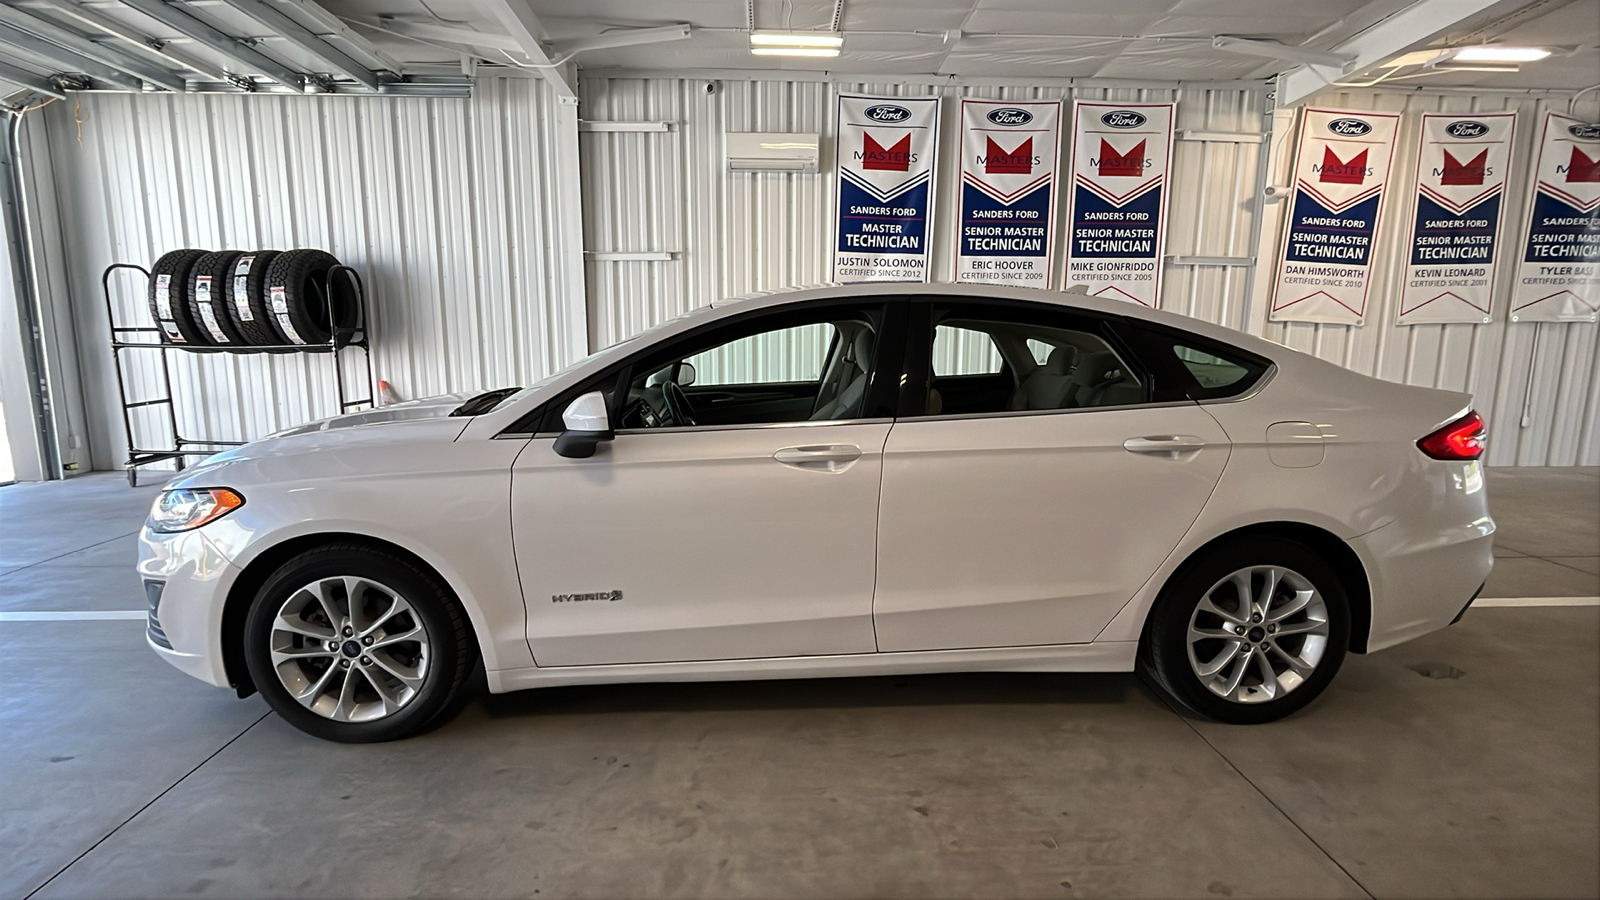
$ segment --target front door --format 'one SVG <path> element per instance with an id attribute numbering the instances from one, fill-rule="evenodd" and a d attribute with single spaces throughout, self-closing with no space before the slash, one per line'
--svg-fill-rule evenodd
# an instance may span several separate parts
<path id="1" fill-rule="evenodd" d="M 898 358 L 904 338 L 886 335 L 887 306 L 857 303 L 755 314 L 673 339 L 671 346 L 647 348 L 593 383 L 613 385 L 610 406 L 618 434 L 590 459 L 568 459 L 554 453 L 552 436 L 535 437 L 514 465 L 512 492 L 514 545 L 528 613 L 528 639 L 540 667 L 868 653 L 876 650 L 871 616 L 882 452 L 892 424 L 874 378 L 880 348 Z M 625 396 L 614 396 L 626 378 Z"/>
<path id="2" fill-rule="evenodd" d="M 934 306 L 931 378 L 923 415 L 901 418 L 885 448 L 875 618 L 880 651 L 897 651 L 1058 644 L 1091 641 L 1150 577 L 1191 526 L 1218 480 L 1230 450 L 1226 434 L 1204 410 L 1192 403 L 1152 404 L 1149 376 L 1137 369 L 1103 324 L 1044 307 L 1033 312 Z"/>

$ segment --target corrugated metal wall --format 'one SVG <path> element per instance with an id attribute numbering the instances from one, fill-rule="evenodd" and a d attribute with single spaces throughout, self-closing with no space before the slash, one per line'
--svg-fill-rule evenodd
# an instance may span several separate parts
<path id="1" fill-rule="evenodd" d="M 1265 88 L 1197 88 L 935 87 L 887 83 L 838 84 L 816 81 L 717 81 L 709 94 L 703 79 L 593 77 L 582 80 L 583 115 L 593 121 L 672 121 L 676 129 L 668 132 L 587 132 L 582 135 L 586 250 L 607 252 L 676 251 L 671 261 L 595 260 L 588 264 L 592 343 L 602 347 L 717 297 L 823 281 L 828 277 L 834 180 L 830 175 L 836 99 L 839 92 L 945 97 L 934 218 L 933 270 L 941 281 L 953 275 L 956 243 L 953 202 L 958 188 L 956 106 L 957 98 L 1178 101 L 1178 129 L 1259 135 L 1263 124 Z M 1167 253 L 1174 255 L 1247 256 L 1250 252 L 1259 143 L 1177 141 L 1174 154 L 1173 192 Z M 726 173 L 722 135 L 742 131 L 819 132 L 823 137 L 823 174 Z M 1243 268 L 1167 266 L 1162 305 L 1210 320 L 1240 325 L 1247 278 Z M 1063 257 L 1065 230 L 1059 230 L 1057 259 Z"/>
<path id="2" fill-rule="evenodd" d="M 538 78 L 482 79 L 470 100 L 391 98 L 80 95 L 44 110 L 42 139 L 53 167 L 62 224 L 56 245 L 64 261 L 89 403 L 95 468 L 121 465 L 123 442 L 99 282 L 103 267 L 118 260 L 144 264 L 173 248 L 324 248 L 359 270 L 367 284 L 375 344 L 373 371 L 407 398 L 528 383 L 560 366 L 584 343 L 582 310 L 568 309 L 559 256 L 579 235 L 561 225 L 554 183 L 567 176 L 553 166 L 553 96 Z M 324 355 L 176 355 L 175 388 L 182 397 L 180 427 L 189 438 L 246 439 L 336 412 L 331 364 Z M 134 351 L 145 355 L 130 368 L 130 394 L 148 398 L 160 389 L 155 352 Z M 119 317 L 145 320 L 142 278 L 128 274 L 117 279 Z M 147 443 L 165 440 L 157 408 L 141 414 L 135 429 Z"/>
<path id="3" fill-rule="evenodd" d="M 602 252 L 671 251 L 670 260 L 589 260 L 586 313 L 571 300 L 582 294 L 560 262 L 576 249 L 571 213 L 558 199 L 556 102 L 539 80 L 483 78 L 468 101 L 385 98 L 78 95 L 30 117 L 30 145 L 56 206 L 40 249 L 54 309 L 70 300 L 70 344 L 76 345 L 96 468 L 120 465 L 122 436 L 100 302 L 99 273 L 112 260 L 147 262 L 172 247 L 325 247 L 360 269 L 371 287 L 377 372 L 407 397 L 530 382 L 584 347 L 600 348 L 716 297 L 825 280 L 829 257 L 833 115 L 838 92 L 947 96 L 935 217 L 934 273 L 944 279 L 954 270 L 955 98 L 1177 100 L 1179 131 L 1261 133 L 1267 94 L 1258 85 L 1167 88 L 967 87 L 809 80 L 707 81 L 677 78 L 594 76 L 582 81 L 583 119 L 676 122 L 669 132 L 582 133 L 583 249 Z M 1250 286 L 1249 267 L 1165 265 L 1161 304 L 1165 308 L 1258 333 L 1379 377 L 1474 391 L 1494 426 L 1493 464 L 1600 464 L 1600 329 L 1590 324 L 1507 325 L 1505 319 L 1506 266 L 1494 324 L 1395 328 L 1391 323 L 1416 121 L 1407 119 L 1397 155 L 1395 193 L 1375 274 L 1374 313 L 1365 327 L 1265 323 L 1266 270 Z M 1293 141 L 1280 132 L 1270 142 L 1176 141 L 1167 254 L 1273 258 L 1284 205 L 1267 203 L 1256 243 L 1258 161 L 1270 146 L 1279 182 Z M 246 439 L 333 412 L 327 360 L 303 357 L 182 356 L 177 372 L 188 435 Z M 1403 110 L 1521 110 L 1506 234 L 1514 238 L 1522 223 L 1525 173 L 1544 99 L 1527 95 L 1361 92 L 1318 99 L 1324 105 Z M 816 131 L 824 135 L 823 174 L 728 174 L 722 159 L 724 132 Z M 802 357 L 763 346 L 741 365 L 788 368 Z M 131 282 L 121 294 L 121 314 L 140 316 L 143 297 Z M 135 369 L 133 392 L 149 397 L 156 369 Z M 1526 428 L 1521 425 L 1530 361 L 1534 378 Z M 1591 100 L 1577 114 L 1596 116 Z"/>
<path id="4" fill-rule="evenodd" d="M 956 194 L 954 98 L 1177 100 L 1179 130 L 1243 134 L 1262 132 L 1266 91 L 1250 87 L 1099 88 L 1027 87 L 947 87 L 878 83 L 837 84 L 818 81 L 718 81 L 708 94 L 704 79 L 592 77 L 581 82 L 585 119 L 677 122 L 670 132 L 591 132 L 583 134 L 586 249 L 593 251 L 670 251 L 674 259 L 588 262 L 591 342 L 601 347 L 717 297 L 826 280 L 828 272 L 835 98 L 839 92 L 946 96 L 933 228 L 935 279 L 950 280 L 956 239 L 951 203 Z M 1365 327 L 1266 323 L 1265 307 L 1284 203 L 1266 203 L 1258 254 L 1253 225 L 1264 208 L 1256 190 L 1260 154 L 1271 147 L 1274 183 L 1284 180 L 1293 136 L 1276 133 L 1268 143 L 1203 140 L 1175 141 L 1167 246 L 1168 256 L 1248 257 L 1263 261 L 1253 285 L 1247 267 L 1164 265 L 1161 308 L 1248 330 L 1369 374 L 1393 380 L 1474 392 L 1496 431 L 1489 460 L 1496 465 L 1600 465 L 1600 357 L 1596 324 L 1510 325 L 1505 319 L 1512 267 L 1502 264 L 1495 324 L 1393 326 L 1418 121 L 1408 116 L 1397 149 L 1392 197 L 1374 273 L 1371 314 Z M 1507 254 L 1512 252 L 1525 215 L 1526 177 L 1539 117 L 1553 100 L 1528 95 L 1361 91 L 1316 98 L 1319 105 L 1366 109 L 1469 112 L 1517 108 L 1520 120 L 1505 228 Z M 814 131 L 823 134 L 823 172 L 816 175 L 729 173 L 722 162 L 722 135 L 730 131 Z M 1591 99 L 1576 111 L 1594 119 L 1597 106 Z M 1522 423 L 1531 361 L 1533 388 Z"/>
<path id="5" fill-rule="evenodd" d="M 1394 381 L 1472 392 L 1491 427 L 1489 465 L 1600 465 L 1600 325 L 1593 323 L 1509 323 L 1509 300 L 1527 212 L 1528 178 L 1546 110 L 1568 113 L 1568 99 L 1516 93 L 1395 92 L 1365 89 L 1317 96 L 1316 106 L 1403 112 L 1391 179 L 1392 189 L 1376 243 L 1367 324 L 1361 327 L 1325 324 L 1265 322 L 1271 278 L 1257 285 L 1252 328 L 1266 337 L 1358 371 Z M 1401 327 L 1394 324 L 1404 268 L 1421 112 L 1470 113 L 1508 111 L 1519 113 L 1502 229 L 1502 240 L 1491 324 L 1437 324 Z M 1293 120 L 1285 115 L 1273 140 L 1273 183 L 1289 182 L 1294 144 Z M 1268 219 L 1261 246 L 1268 259 L 1275 254 L 1286 203 L 1278 203 Z M 1590 97 L 1572 112 L 1591 121 L 1600 116 L 1600 103 Z"/>

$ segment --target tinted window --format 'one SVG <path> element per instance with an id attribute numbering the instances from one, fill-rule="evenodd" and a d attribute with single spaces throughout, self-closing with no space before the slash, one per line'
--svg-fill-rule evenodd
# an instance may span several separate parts
<path id="1" fill-rule="evenodd" d="M 1143 323 L 1130 324 L 1152 366 L 1169 375 L 1166 379 L 1169 388 L 1179 388 L 1181 394 L 1195 400 L 1223 399 L 1244 394 L 1257 384 L 1272 365 L 1270 360 L 1227 344 L 1175 329 Z"/>
<path id="2" fill-rule="evenodd" d="M 996 374 L 1002 370 L 1002 359 L 991 337 L 983 332 L 947 325 L 936 327 L 933 347 L 932 368 L 935 375 L 941 377 Z"/>
<path id="3" fill-rule="evenodd" d="M 836 421 L 863 417 L 869 402 L 870 376 L 885 318 L 882 306 L 832 305 L 753 316 L 648 350 L 629 361 L 625 395 L 610 404 L 618 430 L 773 424 L 806 421 Z"/>
<path id="4" fill-rule="evenodd" d="M 947 415 L 1053 411 L 1144 403 L 1147 395 L 1147 381 L 1105 337 L 1096 322 L 1047 310 L 1018 310 L 1014 314 L 983 307 L 935 307 L 926 415 Z"/>
<path id="5" fill-rule="evenodd" d="M 1226 388 L 1249 376 L 1250 370 L 1246 366 L 1207 352 L 1190 347 L 1175 344 L 1172 348 L 1174 353 L 1202 388 L 1209 389 Z"/>

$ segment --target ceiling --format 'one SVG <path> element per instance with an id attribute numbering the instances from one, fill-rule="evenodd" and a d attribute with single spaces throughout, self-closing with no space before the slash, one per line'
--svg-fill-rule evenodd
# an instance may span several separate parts
<path id="1" fill-rule="evenodd" d="M 1446 0 L 802 0 L 319 0 L 0 0 L 0 96 L 11 93 L 7 83 L 61 87 L 60 74 L 82 71 L 58 53 L 37 53 L 39 35 L 117 54 L 120 84 L 88 73 L 95 88 L 139 89 L 130 67 L 161 84 L 197 89 L 299 90 L 306 75 L 316 73 L 317 89 L 360 91 L 362 78 L 376 79 L 387 92 L 425 92 L 447 81 L 464 90 L 463 72 L 530 63 L 494 12 L 497 4 L 525 4 L 552 58 L 560 60 L 568 43 L 667 25 L 690 25 L 688 39 L 581 51 L 572 58 L 581 69 L 809 71 L 872 76 L 944 76 L 1017 80 L 1075 78 L 1205 81 L 1265 78 L 1299 64 L 1289 59 L 1249 55 L 1212 46 L 1216 36 L 1242 37 L 1281 48 L 1330 51 L 1411 6 L 1450 6 Z M 1367 69 L 1344 80 L 1364 84 L 1381 77 L 1396 85 L 1574 89 L 1600 83 L 1600 0 L 1503 0 L 1439 33 L 1408 45 L 1407 50 L 1490 42 L 1551 47 L 1557 53 L 1514 72 Z M 748 52 L 748 30 L 832 30 L 837 14 L 845 45 L 838 59 L 755 57 Z M 221 40 L 196 39 L 193 20 Z"/>
<path id="2" fill-rule="evenodd" d="M 1007 78 L 1085 78 L 1195 81 L 1268 77 L 1297 64 L 1217 49 L 1211 43 L 1220 34 L 1326 50 L 1412 4 L 1412 0 L 919 0 L 845 0 L 838 4 L 845 45 L 838 59 L 754 57 L 748 52 L 748 13 L 761 30 L 830 30 L 837 5 L 829 0 L 527 0 L 553 41 L 680 23 L 693 26 L 687 40 L 581 52 L 576 61 L 584 69 L 615 67 L 658 70 L 757 69 L 866 74 Z M 1550 46 L 1558 53 L 1517 72 L 1397 72 L 1404 84 L 1576 89 L 1600 82 L 1600 0 L 1507 0 L 1420 47 L 1492 42 Z M 325 0 L 345 16 L 393 16 L 400 20 L 445 19 L 483 32 L 498 31 L 476 0 Z M 424 54 L 437 48 L 414 43 L 406 52 Z"/>

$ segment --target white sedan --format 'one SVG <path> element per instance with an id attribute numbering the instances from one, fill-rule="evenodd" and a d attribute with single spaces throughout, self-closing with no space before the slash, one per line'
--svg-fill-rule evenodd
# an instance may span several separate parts
<path id="1" fill-rule="evenodd" d="M 281 716 L 309 733 L 338 741 L 377 741 L 413 735 L 445 719 L 478 664 L 492 692 L 577 683 L 844 676 L 957 671 L 1139 671 L 1178 704 L 1226 723 L 1268 722 L 1304 707 L 1328 685 L 1348 651 L 1375 651 L 1444 627 L 1460 617 L 1490 573 L 1492 531 L 1480 465 L 1485 429 L 1468 395 L 1383 382 L 1219 326 L 1080 294 L 924 284 L 830 287 L 744 298 L 697 310 L 590 357 L 529 388 L 396 406 L 313 423 L 222 453 L 182 473 L 160 494 L 140 539 L 151 647 L 180 669 L 214 685 L 261 693 Z"/>

